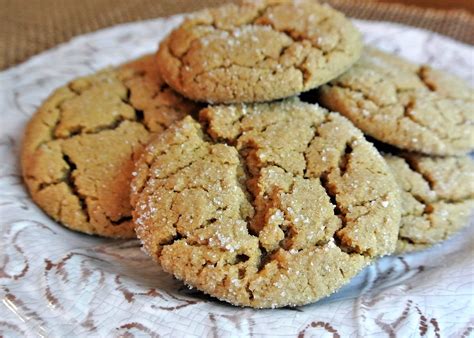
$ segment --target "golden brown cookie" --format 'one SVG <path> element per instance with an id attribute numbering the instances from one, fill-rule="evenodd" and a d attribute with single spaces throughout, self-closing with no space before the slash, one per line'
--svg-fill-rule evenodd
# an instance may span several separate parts
<path id="1" fill-rule="evenodd" d="M 375 257 L 393 252 L 397 239 L 401 211 L 399 191 L 387 165 L 379 153 L 347 119 L 317 106 L 291 99 L 285 101 L 266 104 L 219 106 L 210 107 L 200 112 L 200 123 L 188 117 L 172 126 L 150 142 L 137 164 L 136 175 L 132 182 L 132 202 L 138 237 L 142 240 L 145 249 L 164 269 L 186 283 L 218 298 L 234 304 L 259 308 L 294 306 L 310 303 L 328 295 L 346 283 Z"/>
<path id="2" fill-rule="evenodd" d="M 245 1 L 239 5 L 231 4 L 199 12 L 188 19 L 162 42 L 158 53 L 159 67 L 164 78 L 169 85 L 185 96 L 195 100 L 213 103 L 228 103 L 268 101 L 286 97 L 314 88 L 333 79 L 349 68 L 359 58 L 362 46 L 359 32 L 344 15 L 328 6 L 309 0 L 296 1 L 286 0 L 269 0 L 265 1 Z"/>
<path id="3" fill-rule="evenodd" d="M 432 157 L 411 153 L 400 153 L 398 154 L 387 154 L 383 156 L 391 168 L 402 190 L 402 218 L 397 249 L 399 253 L 427 248 L 446 239 L 453 234 L 469 224 L 469 218 L 474 208 L 474 163 L 468 156 L 460 157 Z"/>
<path id="4" fill-rule="evenodd" d="M 335 80 L 321 88 L 319 92 L 319 102 L 330 109 L 342 113 L 367 134 L 378 140 L 406 150 L 438 155 L 453 155 L 466 153 L 474 148 L 474 90 L 458 79 L 426 66 L 418 66 L 400 58 L 368 47 L 359 62 L 347 72 Z"/>
<path id="5" fill-rule="evenodd" d="M 174 121 L 197 109 L 197 107 L 173 91 L 162 81 L 157 69 L 155 57 L 150 55 L 115 69 L 108 69 L 86 77 L 80 78 L 57 90 L 43 103 L 28 125 L 25 133 L 22 151 L 22 166 L 24 178 L 34 201 L 53 218 L 73 230 L 109 237 L 124 238 L 135 237 L 129 198 L 129 187 L 133 166 L 133 158 L 137 157 L 152 133 L 160 132 Z"/>

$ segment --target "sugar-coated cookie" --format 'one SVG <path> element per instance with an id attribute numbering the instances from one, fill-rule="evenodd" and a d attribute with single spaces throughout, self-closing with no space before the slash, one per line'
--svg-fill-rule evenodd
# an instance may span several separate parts
<path id="1" fill-rule="evenodd" d="M 303 305 L 315 301 L 332 293 L 346 283 L 375 257 L 394 252 L 397 240 L 401 211 L 399 190 L 389 168 L 379 153 L 346 118 L 317 106 L 291 99 L 267 104 L 237 105 L 208 107 L 200 112 L 200 124 L 190 117 L 178 122 L 152 140 L 138 162 L 132 183 L 132 202 L 138 237 L 142 240 L 145 249 L 163 268 L 188 284 L 218 298 L 237 305 L 261 308 Z"/>
<path id="2" fill-rule="evenodd" d="M 85 233 L 117 238 L 135 238 L 129 198 L 129 185 L 134 164 L 133 159 L 137 157 L 152 134 L 163 131 L 170 124 L 197 109 L 196 105 L 177 94 L 161 81 L 154 56 L 150 55 L 117 68 L 104 70 L 90 76 L 77 79 L 57 90 L 42 104 L 28 125 L 25 133 L 22 151 L 22 164 L 23 176 L 34 201 L 50 216 L 71 229 Z"/>
<path id="3" fill-rule="evenodd" d="M 474 209 L 474 162 L 468 156 L 460 157 L 432 157 L 411 153 L 385 154 L 384 157 L 392 170 L 395 177 L 402 190 L 402 217 L 397 248 L 399 253 L 427 248 L 446 239 L 450 236 L 469 224 L 469 217 Z"/>
<path id="4" fill-rule="evenodd" d="M 405 150 L 437 155 L 457 155 L 467 153 L 474 148 L 474 90 L 457 78 L 426 66 L 418 66 L 396 56 L 385 53 L 372 48 L 367 48 L 359 62 L 348 71 L 319 90 L 318 97 L 321 104 L 344 115 L 365 133 L 378 140 Z"/>
<path id="5" fill-rule="evenodd" d="M 268 101 L 291 96 L 318 86 L 327 82 L 344 72 L 359 58 L 362 47 L 360 34 L 350 21 L 341 13 L 324 4 L 309 0 L 294 1 L 288 0 L 269 0 L 267 1 L 245 1 L 239 5 L 235 4 L 227 4 L 217 8 L 207 9 L 193 15 L 174 31 L 162 42 L 157 56 L 161 73 L 168 84 L 183 95 L 194 100 L 212 103 L 228 103 Z"/>

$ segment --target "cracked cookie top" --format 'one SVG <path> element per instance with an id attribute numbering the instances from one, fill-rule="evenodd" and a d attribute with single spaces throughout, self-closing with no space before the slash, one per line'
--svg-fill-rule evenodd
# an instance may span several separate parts
<path id="1" fill-rule="evenodd" d="M 195 100 L 213 103 L 231 103 L 268 101 L 291 96 L 318 86 L 331 80 L 349 68 L 359 58 L 362 46 L 359 32 L 344 15 L 328 6 L 312 1 L 269 0 L 267 1 L 244 1 L 241 5 L 231 4 L 199 12 L 188 19 L 162 42 L 157 56 L 161 73 L 168 84 L 183 95 Z"/>
<path id="2" fill-rule="evenodd" d="M 397 252 L 403 252 L 424 249 L 442 241 L 469 224 L 469 218 L 474 208 L 474 163 L 468 156 L 462 157 L 430 157 L 412 153 L 384 154 L 385 159 L 391 168 L 402 191 L 402 217 L 397 248 Z"/>
<path id="3" fill-rule="evenodd" d="M 73 230 L 110 237 L 130 238 L 135 236 L 129 198 L 129 187 L 133 165 L 133 158 L 137 157 L 152 133 L 160 132 L 173 122 L 198 109 L 195 104 L 191 103 L 170 89 L 160 78 L 154 56 L 149 55 L 115 69 L 108 69 L 89 76 L 77 79 L 57 90 L 43 103 L 28 125 L 25 133 L 22 151 L 22 166 L 24 178 L 34 201 L 53 218 Z"/>
<path id="4" fill-rule="evenodd" d="M 396 244 L 400 218 L 399 190 L 384 160 L 378 152 L 348 120 L 336 113 L 330 113 L 321 107 L 291 99 L 265 104 L 218 106 L 206 108 L 200 112 L 200 124 L 188 116 L 152 140 L 137 163 L 132 186 L 132 202 L 137 235 L 142 241 L 145 249 L 163 268 L 188 284 L 218 298 L 233 304 L 260 308 L 302 305 L 315 301 L 337 290 L 375 257 L 393 252 Z"/>
<path id="5" fill-rule="evenodd" d="M 436 155 L 455 155 L 467 153 L 474 148 L 474 90 L 458 79 L 426 66 L 415 65 L 398 57 L 368 47 L 359 61 L 348 71 L 319 90 L 319 102 L 330 109 L 342 113 L 367 134 L 381 141 L 402 149 Z"/>

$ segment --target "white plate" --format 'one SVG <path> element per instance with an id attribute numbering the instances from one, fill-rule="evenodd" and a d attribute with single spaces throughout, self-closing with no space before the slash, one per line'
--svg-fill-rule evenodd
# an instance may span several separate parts
<path id="1" fill-rule="evenodd" d="M 474 293 L 473 230 L 472 226 L 445 243 L 424 252 L 400 256 L 387 257 L 367 268 L 350 284 L 332 296 L 315 304 L 294 309 L 260 310 L 233 307 L 188 289 L 161 270 L 141 252 L 138 241 L 113 241 L 82 235 L 67 230 L 50 219 L 31 201 L 21 181 L 18 157 L 22 133 L 26 122 L 41 102 L 57 87 L 74 78 L 155 50 L 159 41 L 181 20 L 181 16 L 122 25 L 82 36 L 39 55 L 20 65 L 0 73 L 0 295 L 0 336 L 119 336 L 127 333 L 146 336 L 298 336 L 359 336 L 364 337 L 393 334 L 399 336 L 461 336 L 470 332 L 474 324 Z M 474 48 L 433 33 L 409 27 L 381 22 L 356 21 L 367 42 L 404 56 L 416 62 L 426 62 L 454 73 L 474 83 Z"/>

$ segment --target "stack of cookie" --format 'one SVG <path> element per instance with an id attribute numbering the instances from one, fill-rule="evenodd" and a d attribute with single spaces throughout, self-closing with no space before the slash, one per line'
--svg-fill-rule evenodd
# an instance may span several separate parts
<path id="1" fill-rule="evenodd" d="M 303 305 L 317 300 L 337 290 L 367 265 L 383 255 L 425 248 L 443 240 L 467 224 L 474 202 L 474 164 L 466 154 L 474 148 L 474 91 L 459 80 L 425 66 L 419 66 L 362 45 L 360 34 L 348 19 L 330 7 L 311 1 L 272 0 L 228 5 L 195 13 L 161 43 L 158 53 L 74 81 L 52 93 L 27 126 L 22 152 L 23 175 L 34 201 L 54 219 L 73 230 L 113 238 L 140 238 L 147 253 L 166 270 L 187 284 L 232 304 L 260 308 Z"/>

